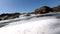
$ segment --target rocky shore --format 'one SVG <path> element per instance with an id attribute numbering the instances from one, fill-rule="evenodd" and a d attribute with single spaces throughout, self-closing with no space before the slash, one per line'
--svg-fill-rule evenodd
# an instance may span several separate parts
<path id="1" fill-rule="evenodd" d="M 32 14 L 45 14 L 51 12 L 60 12 L 60 5 L 59 5 L 55 7 L 51 7 L 53 8 L 47 6 L 43 6 L 39 8 L 35 9 L 35 11 L 30 13 L 24 13 L 27 14 L 23 16 L 30 16 Z M 6 14 L 1 14 L 0 17 L 0 22 L 1 20 L 5 20 L 12 19 L 19 18 L 19 16 L 23 14 L 19 13 L 10 13 L 12 14 L 4 13 Z"/>

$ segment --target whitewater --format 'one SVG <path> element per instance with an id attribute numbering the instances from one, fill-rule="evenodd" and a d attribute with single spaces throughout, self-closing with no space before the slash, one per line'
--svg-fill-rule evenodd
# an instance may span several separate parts
<path id="1" fill-rule="evenodd" d="M 39 13 L 38 15 L 34 15 L 28 16 L 21 15 L 20 18 L 13 19 L 0 21 L 0 34 L 60 34 L 60 12 L 54 12 L 52 13 L 42 14 L 46 16 L 39 16 Z M 49 17 L 49 15 L 50 15 L 50 16 Z"/>

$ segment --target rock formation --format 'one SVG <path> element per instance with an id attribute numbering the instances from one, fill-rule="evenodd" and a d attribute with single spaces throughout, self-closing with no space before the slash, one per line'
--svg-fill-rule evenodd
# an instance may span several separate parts
<path id="1" fill-rule="evenodd" d="M 56 6 L 58 7 L 54 7 L 52 8 L 54 12 L 59 12 L 60 10 L 60 5 Z"/>
<path id="2" fill-rule="evenodd" d="M 10 14 L 6 13 L 8 14 L 1 14 L 0 16 L 0 20 L 5 20 L 10 19 L 19 18 L 19 15 L 22 15 L 19 13 L 14 13 Z"/>
<path id="3" fill-rule="evenodd" d="M 47 6 L 44 6 L 35 10 L 35 14 L 45 14 L 46 13 L 53 12 L 53 10 L 51 8 Z"/>
<path id="4" fill-rule="evenodd" d="M 24 16 L 30 16 L 33 14 L 43 14 L 51 12 L 60 12 L 60 5 L 56 6 L 58 7 L 53 7 L 51 8 L 47 6 L 44 6 L 37 9 L 33 12 L 27 13 L 23 13 Z M 7 13 L 5 14 L 1 14 L 0 16 L 0 20 L 4 20 L 11 19 L 20 18 L 18 17 L 22 14 L 20 13 L 16 12 L 18 13 L 13 13 L 9 14 Z M 45 15 L 47 16 L 48 16 L 50 15 Z M 44 16 L 44 15 L 40 15 L 43 16 Z M 38 17 L 40 17 L 39 15 Z M 26 15 L 24 15 L 24 14 L 25 14 Z"/>

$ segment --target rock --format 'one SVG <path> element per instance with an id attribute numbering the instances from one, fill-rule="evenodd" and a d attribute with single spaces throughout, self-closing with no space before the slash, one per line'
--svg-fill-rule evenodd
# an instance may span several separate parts
<path id="1" fill-rule="evenodd" d="M 56 6 L 58 7 L 54 7 L 52 8 L 54 12 L 60 12 L 60 5 Z"/>
<path id="2" fill-rule="evenodd" d="M 22 14 L 18 13 L 13 13 L 9 14 L 7 13 L 5 14 L 1 14 L 0 17 L 0 21 L 3 20 L 11 19 L 20 18 L 18 17 Z"/>
<path id="3" fill-rule="evenodd" d="M 31 13 L 27 13 L 23 16 L 31 16 Z"/>
<path id="4" fill-rule="evenodd" d="M 20 13 L 14 13 L 12 14 L 8 14 L 6 18 L 4 19 L 10 19 L 19 18 Z"/>
<path id="5" fill-rule="evenodd" d="M 45 14 L 46 13 L 53 12 L 53 10 L 51 8 L 47 6 L 44 6 L 35 10 L 35 14 Z"/>

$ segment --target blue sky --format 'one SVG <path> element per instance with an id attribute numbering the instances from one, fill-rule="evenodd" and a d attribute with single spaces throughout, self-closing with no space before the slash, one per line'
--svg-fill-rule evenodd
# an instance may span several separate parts
<path id="1" fill-rule="evenodd" d="M 35 9 L 40 7 L 43 6 L 48 6 L 52 7 L 55 6 L 60 5 L 60 0 L 0 0 L 0 13 L 7 13 L 20 12 L 31 12 L 35 10 Z"/>

